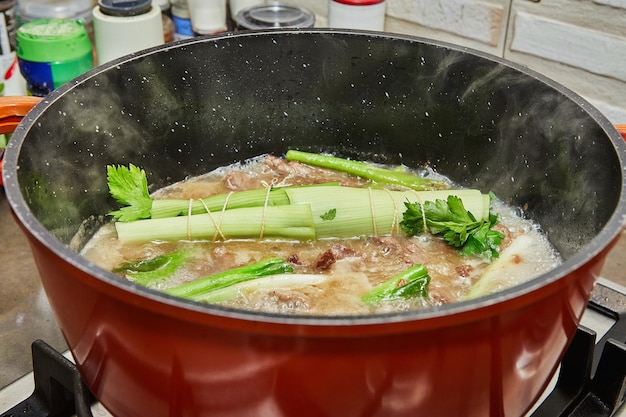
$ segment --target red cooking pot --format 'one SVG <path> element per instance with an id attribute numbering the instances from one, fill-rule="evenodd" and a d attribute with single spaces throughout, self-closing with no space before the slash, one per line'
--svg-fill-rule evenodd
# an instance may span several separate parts
<path id="1" fill-rule="evenodd" d="M 3 177 L 9 204 L 28 237 L 49 301 L 83 378 L 96 397 L 117 417 L 206 416 L 346 417 L 375 416 L 522 416 L 545 389 L 576 329 L 605 256 L 623 228 L 626 211 L 624 180 L 626 147 L 618 132 L 596 109 L 568 89 L 526 68 L 485 54 L 447 44 L 406 36 L 352 31 L 299 30 L 233 34 L 183 41 L 147 50 L 103 65 L 59 88 L 34 107 L 15 130 L 5 154 Z M 359 316 L 297 316 L 244 311 L 186 301 L 135 285 L 85 260 L 77 253 L 116 205 L 107 192 L 105 165 L 132 163 L 146 169 L 149 183 L 160 187 L 223 165 L 268 152 L 279 155 L 292 148 L 417 167 L 427 164 L 462 185 L 492 192 L 509 203 L 525 208 L 524 215 L 538 221 L 565 261 L 553 270 L 516 287 L 478 299 L 419 311 Z"/>

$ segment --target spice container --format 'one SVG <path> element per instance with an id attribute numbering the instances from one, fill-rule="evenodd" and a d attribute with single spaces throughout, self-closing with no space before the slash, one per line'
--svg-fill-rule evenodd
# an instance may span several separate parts
<path id="1" fill-rule="evenodd" d="M 19 0 L 17 4 L 18 26 L 36 19 L 69 19 L 82 21 L 88 34 L 94 46 L 93 31 L 93 18 L 91 12 L 96 3 L 96 0 Z"/>
<path id="2" fill-rule="evenodd" d="M 162 44 L 164 43 L 164 34 L 161 10 L 158 6 L 153 6 L 151 0 L 98 0 L 98 6 L 93 9 L 94 30 L 96 47 L 99 63 L 107 62 L 127 54 Z"/>
<path id="3" fill-rule="evenodd" d="M 287 28 L 310 28 L 314 26 L 315 22 L 315 15 L 307 9 L 289 5 L 278 2 L 271 2 L 273 3 L 262 4 L 242 10 L 237 14 L 236 20 L 237 28 L 241 30 L 251 30 Z"/>
<path id="4" fill-rule="evenodd" d="M 171 0 L 171 13 L 175 28 L 174 36 L 174 40 L 180 40 L 190 38 L 194 36 L 194 33 L 192 27 L 189 8 L 187 0 Z"/>
<path id="5" fill-rule="evenodd" d="M 27 89 L 30 94 L 37 96 L 44 96 L 57 87 L 87 71 L 93 67 L 92 45 L 85 28 L 82 22 L 68 19 L 37 19 L 22 25 L 16 32 L 17 54 L 20 70 L 27 83 Z"/>
<path id="6" fill-rule="evenodd" d="M 188 4 L 193 34 L 204 35 L 219 33 L 227 30 L 227 5 L 226 0 L 188 0 Z"/>
<path id="7" fill-rule="evenodd" d="M 380 31 L 384 31 L 386 5 L 385 0 L 330 0 L 328 12 L 328 26 L 334 28 L 340 28 L 359 29 Z"/>

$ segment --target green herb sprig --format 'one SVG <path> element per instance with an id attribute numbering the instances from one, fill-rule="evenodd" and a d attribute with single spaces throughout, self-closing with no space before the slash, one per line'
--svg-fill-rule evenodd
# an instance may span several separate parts
<path id="1" fill-rule="evenodd" d="M 419 235 L 427 231 L 435 235 L 441 235 L 451 245 L 459 249 L 463 255 L 476 255 L 490 260 L 499 256 L 498 249 L 504 236 L 502 232 L 492 229 L 498 220 L 497 215 L 490 213 L 486 219 L 477 220 L 472 213 L 466 210 L 461 199 L 451 194 L 446 200 L 425 201 L 423 206 L 417 202 L 413 203 L 405 202 L 406 210 L 400 223 L 401 229 L 411 236 Z"/>

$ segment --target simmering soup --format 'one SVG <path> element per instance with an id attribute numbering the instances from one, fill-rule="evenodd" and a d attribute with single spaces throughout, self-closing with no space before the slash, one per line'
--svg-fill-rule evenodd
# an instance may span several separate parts
<path id="1" fill-rule="evenodd" d="M 333 169 L 323 168 L 269 155 L 264 155 L 239 164 L 225 166 L 201 176 L 176 183 L 153 194 L 152 214 L 175 203 L 186 207 L 173 210 L 176 216 L 125 223 L 119 221 L 104 225 L 81 253 L 91 261 L 126 278 L 151 288 L 175 295 L 236 308 L 277 313 L 327 315 L 368 314 L 431 307 L 484 295 L 516 285 L 553 268 L 561 262 L 561 258 L 542 233 L 539 226 L 523 218 L 520 208 L 507 206 L 496 199 L 470 190 L 460 190 L 444 178 L 428 170 L 426 178 L 434 179 L 441 188 L 430 203 L 425 200 L 429 194 L 420 194 L 398 185 L 386 185 Z M 475 231 L 475 241 L 488 234 L 496 244 L 482 252 L 451 244 L 468 226 L 452 239 L 453 231 L 437 233 L 444 221 L 429 223 L 427 208 L 440 213 L 447 209 L 454 211 L 455 197 L 460 197 L 471 218 L 492 220 L 491 227 Z M 241 278 L 240 274 L 228 284 L 219 284 L 219 274 L 269 261 L 281 263 L 280 269 L 267 276 Z M 312 230 L 290 219 L 294 214 L 282 210 L 284 204 L 274 199 L 273 191 L 290 190 L 290 205 L 312 206 Z M 263 202 L 255 208 L 241 208 L 237 218 L 226 217 L 232 203 L 246 190 L 256 190 Z M 423 232 L 407 235 L 407 211 L 410 206 L 419 219 L 415 226 Z M 211 291 L 199 294 L 190 284 L 202 280 L 213 285 Z M 274 222 L 288 222 L 291 232 L 274 231 Z M 294 204 L 301 194 L 313 194 L 311 203 Z M 222 196 L 221 203 L 209 208 L 208 196 Z M 411 291 L 400 291 L 412 279 L 420 280 Z M 354 228 L 350 223 L 361 217 L 369 219 Z M 413 172 L 414 177 L 425 178 L 424 172 Z M 484 201 L 490 213 L 480 211 Z M 146 234 L 136 235 L 140 224 Z"/>

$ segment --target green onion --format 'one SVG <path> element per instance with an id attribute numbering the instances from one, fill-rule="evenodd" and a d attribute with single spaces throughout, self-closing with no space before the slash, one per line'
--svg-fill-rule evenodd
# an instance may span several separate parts
<path id="1" fill-rule="evenodd" d="M 192 281 L 176 287 L 164 290 L 165 293 L 176 296 L 186 298 L 190 298 L 236 284 L 242 282 L 269 275 L 294 272 L 291 264 L 279 258 L 270 258 L 252 264 L 246 265 Z"/>
<path id="2" fill-rule="evenodd" d="M 153 281 L 163 279 L 174 273 L 179 267 L 185 263 L 188 258 L 188 253 L 185 251 L 177 251 L 168 254 L 160 255 L 150 259 L 144 259 L 136 261 L 124 263 L 112 269 L 112 272 L 122 275 L 132 281 L 145 286 Z"/>
<path id="3" fill-rule="evenodd" d="M 325 281 L 328 278 L 322 274 L 278 274 L 239 283 L 227 287 L 204 293 L 191 296 L 189 298 L 195 301 L 216 303 L 230 300 L 242 295 L 246 295 L 261 289 L 272 290 L 280 288 L 298 288 L 308 286 L 317 285 Z"/>
<path id="4" fill-rule="evenodd" d="M 403 299 L 423 298 L 428 296 L 428 286 L 430 281 L 430 277 L 425 266 L 421 264 L 418 264 L 398 274 L 389 280 L 377 286 L 362 296 L 362 300 L 367 303 L 375 304 L 384 301 Z"/>
<path id="5" fill-rule="evenodd" d="M 416 190 L 428 190 L 450 188 L 446 182 L 425 178 L 401 171 L 382 168 L 366 162 L 350 160 L 322 154 L 311 153 L 294 150 L 288 150 L 285 156 L 287 160 L 298 161 L 310 165 L 336 170 L 381 183 L 397 185 Z"/>

